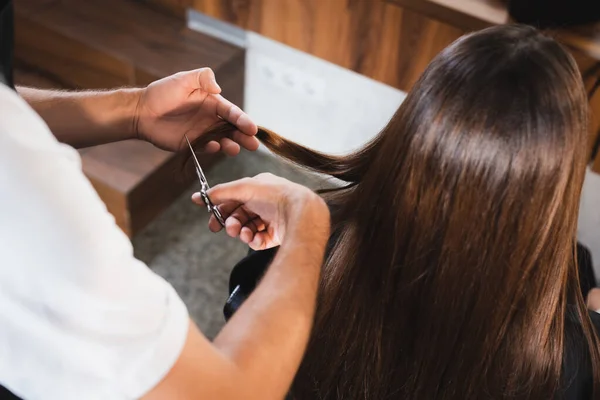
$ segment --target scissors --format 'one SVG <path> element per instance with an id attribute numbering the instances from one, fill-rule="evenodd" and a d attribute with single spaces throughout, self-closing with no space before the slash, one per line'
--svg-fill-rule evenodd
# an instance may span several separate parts
<path id="1" fill-rule="evenodd" d="M 210 187 L 200 165 L 193 148 L 187 136 L 188 135 L 184 135 L 190 149 L 192 153 L 195 165 L 196 173 L 200 182 L 200 194 L 204 203 L 206 204 L 208 211 L 212 213 L 215 217 L 222 227 L 225 227 L 225 223 L 224 219 L 217 206 L 214 205 L 210 199 L 207 193 Z"/>

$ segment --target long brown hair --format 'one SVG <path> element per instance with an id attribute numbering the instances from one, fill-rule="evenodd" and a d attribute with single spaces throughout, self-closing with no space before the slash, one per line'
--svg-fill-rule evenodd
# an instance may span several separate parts
<path id="1" fill-rule="evenodd" d="M 273 152 L 310 169 L 339 178 L 348 184 L 323 195 L 331 204 L 334 234 L 324 268 L 313 335 L 292 389 L 295 399 L 549 399 L 560 395 L 565 335 L 581 335 L 591 358 L 595 382 L 600 382 L 600 344 L 592 328 L 579 287 L 575 248 L 578 207 L 587 158 L 588 115 L 586 98 L 578 68 L 570 55 L 553 40 L 526 26 L 500 26 L 464 36 L 448 47 L 433 60 L 386 127 L 372 142 L 353 154 L 337 157 L 314 152 L 261 128 L 258 137 Z M 566 317 L 570 306 L 578 323 L 569 325 Z"/>

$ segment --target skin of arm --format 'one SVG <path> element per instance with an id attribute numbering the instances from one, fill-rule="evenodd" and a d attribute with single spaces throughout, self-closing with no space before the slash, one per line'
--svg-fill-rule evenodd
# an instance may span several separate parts
<path id="1" fill-rule="evenodd" d="M 180 400 L 195 399 L 246 399 L 267 400 L 284 398 L 299 366 L 308 340 L 313 321 L 317 290 L 326 243 L 329 236 L 329 213 L 323 201 L 313 194 L 299 200 L 298 210 L 286 221 L 287 231 L 278 253 L 258 287 L 222 330 L 213 343 L 209 342 L 191 321 L 186 344 L 179 359 L 166 378 L 145 396 L 143 400 L 174 399 Z"/>
<path id="2" fill-rule="evenodd" d="M 16 87 L 19 93 L 42 118 L 48 125 L 58 140 L 77 148 L 136 138 L 134 127 L 134 117 L 143 89 L 120 89 L 105 91 L 84 91 L 78 92 L 46 90 L 24 87 Z"/>

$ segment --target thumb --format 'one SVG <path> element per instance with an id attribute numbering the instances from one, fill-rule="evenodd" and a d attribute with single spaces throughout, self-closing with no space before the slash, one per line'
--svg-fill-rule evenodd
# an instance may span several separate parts
<path id="1" fill-rule="evenodd" d="M 214 72 L 211 68 L 203 68 L 195 70 L 186 72 L 186 77 L 189 84 L 195 89 L 200 89 L 208 93 L 213 94 L 217 94 L 221 93 L 221 87 L 217 84 Z"/>
<path id="2" fill-rule="evenodd" d="M 240 203 L 246 203 L 252 199 L 256 188 L 256 182 L 249 178 L 243 178 L 238 180 L 217 185 L 211 188 L 208 192 L 210 200 L 215 204 L 221 204 L 225 202 L 232 201 Z"/>

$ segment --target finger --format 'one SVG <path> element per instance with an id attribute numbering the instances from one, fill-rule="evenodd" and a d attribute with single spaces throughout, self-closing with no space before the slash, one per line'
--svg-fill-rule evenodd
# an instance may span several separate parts
<path id="1" fill-rule="evenodd" d="M 204 145 L 202 150 L 204 153 L 213 154 L 218 152 L 223 147 L 216 141 L 210 141 Z"/>
<path id="2" fill-rule="evenodd" d="M 257 186 L 255 182 L 253 182 L 251 178 L 244 178 L 230 182 L 219 184 L 211 188 L 208 193 L 213 203 L 218 204 L 229 202 L 246 203 L 252 198 Z"/>
<path id="3" fill-rule="evenodd" d="M 216 233 L 222 230 L 224 228 L 223 227 L 213 214 L 211 215 L 209 219 L 208 227 L 211 232 Z"/>
<path id="4" fill-rule="evenodd" d="M 244 209 L 241 205 L 233 203 L 223 205 L 219 210 L 223 209 L 222 214 L 227 216 L 225 222 L 225 228 L 228 235 L 232 237 L 236 237 L 240 235 L 240 232 L 243 226 L 256 217 L 255 215 L 248 212 Z M 232 204 L 236 206 L 235 209 Z"/>
<path id="5" fill-rule="evenodd" d="M 267 247 L 268 239 L 268 235 L 267 233 L 263 231 L 264 232 L 259 232 L 255 234 L 252 240 L 248 244 L 251 249 L 256 250 L 263 250 Z"/>
<path id="6" fill-rule="evenodd" d="M 222 138 L 220 141 L 220 147 L 225 154 L 229 156 L 234 156 L 240 153 L 240 145 L 228 138 Z"/>
<path id="7" fill-rule="evenodd" d="M 260 217 L 253 213 L 240 206 L 232 213 L 230 217 L 233 221 L 228 224 L 226 220 L 227 231 L 230 236 L 235 237 L 239 236 L 243 232 L 245 228 L 249 229 L 253 235 L 255 233 L 260 230 L 259 227 L 265 227 L 264 223 Z M 251 237 L 246 240 L 251 241 Z"/>
<path id="8" fill-rule="evenodd" d="M 212 94 L 217 94 L 221 92 L 221 88 L 216 81 L 215 75 L 211 68 L 202 68 L 190 72 L 193 74 L 197 83 L 195 88 L 200 89 Z"/>
<path id="9" fill-rule="evenodd" d="M 261 230 L 260 228 L 259 230 L 258 223 L 260 222 L 260 218 L 258 217 L 254 217 L 256 218 L 251 218 L 245 223 L 243 227 L 245 227 L 251 230 L 253 234 Z"/>
<path id="10" fill-rule="evenodd" d="M 247 225 L 251 221 L 257 218 L 256 214 L 254 214 L 248 211 L 243 207 L 237 207 L 231 214 L 232 217 L 236 218 L 240 222 L 242 226 Z"/>
<path id="11" fill-rule="evenodd" d="M 249 219 L 244 225 L 244 227 L 247 227 L 254 233 L 261 231 L 265 229 L 265 225 L 261 218 L 257 216 L 254 217 Z"/>
<path id="12" fill-rule="evenodd" d="M 225 227 L 226 233 L 230 236 L 234 238 L 239 236 L 242 228 L 242 224 L 236 217 L 232 216 L 225 220 Z"/>
<path id="13" fill-rule="evenodd" d="M 237 209 L 241 207 L 241 204 L 236 202 L 227 202 L 217 206 L 220 212 L 225 219 L 232 215 Z"/>
<path id="14" fill-rule="evenodd" d="M 255 233 L 250 227 L 246 226 L 245 226 L 241 229 L 239 237 L 241 241 L 248 244 L 249 243 L 253 241 L 255 234 Z"/>
<path id="15" fill-rule="evenodd" d="M 233 212 L 236 209 L 241 206 L 237 203 L 233 202 L 228 202 L 230 203 L 225 203 L 218 206 L 217 207 L 224 219 L 227 219 Z M 218 221 L 214 215 L 211 215 L 209 222 L 209 229 L 213 232 L 219 232 L 223 227 L 219 221 Z"/>
<path id="16" fill-rule="evenodd" d="M 210 231 L 215 233 L 220 231 L 223 227 L 212 213 L 209 219 L 208 227 Z M 228 204 L 224 204 L 217 207 L 223 216 L 229 215 L 231 211 L 227 212 L 225 211 L 232 210 L 239 206 L 238 204 L 234 203 L 230 203 Z M 197 192 L 192 194 L 191 199 L 194 203 L 204 207 L 206 206 L 204 202 L 200 193 Z"/>
<path id="17" fill-rule="evenodd" d="M 266 225 L 264 221 L 259 217 L 257 217 L 252 220 L 252 221 L 255 227 L 256 227 L 256 231 L 258 232 L 266 230 Z"/>
<path id="18" fill-rule="evenodd" d="M 220 117 L 236 126 L 241 132 L 247 135 L 254 136 L 258 131 L 258 127 L 250 118 L 250 117 L 239 108 L 226 99 L 219 95 L 216 95 L 217 103 L 217 113 Z"/>
<path id="19" fill-rule="evenodd" d="M 248 243 L 252 241 L 256 233 L 260 232 L 265 230 L 266 226 L 260 217 L 255 217 L 246 223 L 242 228 L 240 232 L 240 238 L 244 243 Z"/>
<path id="20" fill-rule="evenodd" d="M 196 192 L 192 194 L 191 199 L 193 203 L 203 206 L 205 206 L 204 202 L 203 202 L 201 194 L 198 192 Z"/>
<path id="21" fill-rule="evenodd" d="M 249 136 L 237 130 L 231 135 L 232 140 L 233 140 L 246 149 L 250 151 L 256 151 L 259 147 L 260 143 L 257 138 L 253 136 Z"/>

